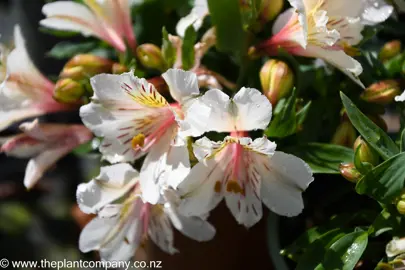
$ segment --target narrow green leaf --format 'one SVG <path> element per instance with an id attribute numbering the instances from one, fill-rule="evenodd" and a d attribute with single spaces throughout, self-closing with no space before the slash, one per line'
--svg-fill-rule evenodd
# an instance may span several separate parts
<path id="1" fill-rule="evenodd" d="M 239 1 L 235 0 L 208 0 L 209 11 L 211 18 L 212 24 L 216 29 L 217 40 L 216 44 L 218 49 L 223 52 L 232 52 L 235 54 L 240 54 L 244 51 L 247 34 L 243 28 L 240 8 L 239 5 Z"/>
<path id="2" fill-rule="evenodd" d="M 305 161 L 311 168 L 314 173 L 336 174 L 340 173 L 339 169 L 340 163 L 349 163 L 353 162 L 354 154 L 353 150 L 349 148 L 337 145 L 330 144 L 314 143 L 308 143 L 310 144 L 298 145 L 284 150 L 299 157 Z"/>
<path id="3" fill-rule="evenodd" d="M 405 128 L 402 132 L 401 136 L 400 147 L 400 152 L 403 152 L 405 149 Z"/>
<path id="4" fill-rule="evenodd" d="M 169 35 L 165 27 L 163 27 L 162 32 L 162 54 L 164 59 L 169 67 L 172 67 L 176 60 L 176 50 L 173 46 L 169 39 Z"/>
<path id="5" fill-rule="evenodd" d="M 92 50 L 93 50 L 98 47 L 98 42 L 93 41 L 80 43 L 76 43 L 68 42 L 64 41 L 57 44 L 46 54 L 49 56 L 58 59 L 63 59 L 70 58 L 78 54 L 87 53 Z"/>
<path id="6" fill-rule="evenodd" d="M 366 141 L 379 153 L 382 158 L 386 160 L 395 155 L 399 153 L 399 149 L 393 140 L 380 128 L 375 124 L 357 108 L 354 104 L 345 94 L 341 92 L 341 97 L 343 104 L 350 119 L 353 125 L 359 132 Z"/>
<path id="7" fill-rule="evenodd" d="M 345 235 L 341 229 L 334 229 L 325 233 L 320 237 L 308 246 L 308 248 L 305 252 L 300 259 L 296 268 L 296 270 L 321 269 L 323 268 L 318 268 L 319 264 L 324 258 L 326 253 L 327 253 L 328 249 L 332 244 Z"/>
<path id="8" fill-rule="evenodd" d="M 186 29 L 182 47 L 182 67 L 184 70 L 188 70 L 192 68 L 194 64 L 195 58 L 195 53 L 194 46 L 196 42 L 197 38 L 197 34 L 193 26 L 194 25 L 191 25 Z"/>
<path id="9" fill-rule="evenodd" d="M 377 237 L 385 232 L 394 230 L 395 229 L 399 227 L 401 223 L 401 219 L 399 215 L 394 215 L 391 213 L 386 209 L 384 209 L 377 217 L 374 221 L 369 228 L 368 233 L 370 235 L 374 237 Z M 396 208 L 395 211 L 397 211 Z"/>
<path id="10" fill-rule="evenodd" d="M 372 197 L 378 201 L 382 203 L 390 204 L 395 199 L 401 194 L 404 189 L 405 185 L 405 153 L 401 153 L 393 157 L 376 167 L 367 174 L 357 183 L 356 187 L 356 191 L 361 194 L 366 194 Z"/>
<path id="11" fill-rule="evenodd" d="M 297 119 L 297 123 L 298 125 L 302 125 L 304 122 L 306 118 L 311 107 L 312 101 L 309 101 L 302 109 L 298 111 L 296 115 Z"/>
<path id="12" fill-rule="evenodd" d="M 287 100 L 285 106 L 281 110 L 274 118 L 270 123 L 269 127 L 265 131 L 266 136 L 276 138 L 281 138 L 286 137 L 293 134 L 297 131 L 296 106 L 296 89 L 294 89 L 292 94 Z"/>
<path id="13" fill-rule="evenodd" d="M 367 246 L 368 242 L 368 233 L 363 231 L 357 231 L 346 235 L 342 237 L 332 244 L 326 253 L 323 261 L 321 264 L 323 269 L 331 269 L 352 270 L 355 266 L 359 260 Z"/>

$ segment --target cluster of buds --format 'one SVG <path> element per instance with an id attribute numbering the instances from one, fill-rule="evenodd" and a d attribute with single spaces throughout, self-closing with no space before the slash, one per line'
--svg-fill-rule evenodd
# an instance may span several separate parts
<path id="1" fill-rule="evenodd" d="M 60 103 L 71 104 L 79 103 L 86 93 L 86 89 L 85 85 L 88 84 L 88 79 L 97 74 L 104 73 L 120 74 L 129 70 L 128 68 L 118 63 L 115 63 L 108 59 L 94 55 L 88 54 L 78 54 L 69 60 L 65 65 L 59 76 L 59 79 L 56 84 L 54 90 L 53 98 Z"/>
<path id="2" fill-rule="evenodd" d="M 278 101 L 287 96 L 292 92 L 294 85 L 294 74 L 290 67 L 284 62 L 279 60 L 271 59 L 265 63 L 261 69 L 260 74 L 260 79 L 263 93 L 264 93 L 272 104 L 274 107 Z"/>

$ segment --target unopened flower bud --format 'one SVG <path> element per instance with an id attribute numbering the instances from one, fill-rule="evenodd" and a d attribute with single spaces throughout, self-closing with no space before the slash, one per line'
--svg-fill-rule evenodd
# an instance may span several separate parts
<path id="1" fill-rule="evenodd" d="M 89 54 L 79 54 L 70 59 L 66 64 L 63 69 L 60 75 L 61 78 L 70 78 L 74 80 L 80 80 L 91 77 L 97 74 L 103 73 L 107 73 L 111 71 L 112 63 L 110 60 L 104 58 Z"/>
<path id="2" fill-rule="evenodd" d="M 392 102 L 396 96 L 400 94 L 401 92 L 400 86 L 398 82 L 394 80 L 387 80 L 375 83 L 370 86 L 362 93 L 361 98 L 366 101 L 369 102 L 384 105 L 386 105 Z"/>
<path id="3" fill-rule="evenodd" d="M 289 94 L 292 90 L 294 86 L 294 73 L 287 64 L 281 61 L 272 59 L 267 61 L 263 66 L 260 72 L 260 79 L 262 87 L 263 92 L 271 102 L 273 106 L 281 99 Z"/>
<path id="4" fill-rule="evenodd" d="M 352 163 L 342 163 L 339 168 L 340 172 L 341 175 L 347 180 L 351 182 L 356 183 L 361 176 L 360 172 L 356 169 L 354 164 Z"/>
<path id="5" fill-rule="evenodd" d="M 115 74 L 121 74 L 129 71 L 127 67 L 124 65 L 118 63 L 114 63 L 112 66 L 112 73 Z"/>
<path id="6" fill-rule="evenodd" d="M 144 66 L 148 68 L 160 70 L 160 71 L 164 71 L 166 67 L 166 64 L 164 59 L 160 48 L 153 44 L 142 44 L 136 49 L 136 53 L 137 57 L 143 66 Z"/>
<path id="7" fill-rule="evenodd" d="M 56 84 L 54 90 L 53 98 L 59 102 L 64 103 L 74 103 L 80 100 L 80 98 L 84 95 L 85 91 L 85 90 L 81 84 L 69 78 L 63 78 L 65 79 L 60 79 Z"/>
<path id="8" fill-rule="evenodd" d="M 351 147 L 356 139 L 356 132 L 352 124 L 348 120 L 344 120 L 338 127 L 331 141 L 332 144 L 340 145 L 342 146 Z"/>
<path id="9" fill-rule="evenodd" d="M 394 40 L 389 42 L 388 42 L 384 45 L 380 51 L 379 55 L 379 59 L 382 61 L 383 61 L 391 59 L 397 55 L 400 54 L 402 48 L 401 43 L 402 42 L 398 40 Z"/>
<path id="10" fill-rule="evenodd" d="M 367 142 L 363 140 L 361 136 L 359 136 L 354 143 L 353 146 L 354 151 L 358 150 L 357 155 L 361 162 L 365 162 L 369 163 L 373 165 L 377 165 L 379 161 L 379 156 L 377 152 L 373 149 L 371 147 Z"/>
<path id="11" fill-rule="evenodd" d="M 261 0 L 260 9 L 260 19 L 264 22 L 272 21 L 280 13 L 283 8 L 284 0 Z"/>

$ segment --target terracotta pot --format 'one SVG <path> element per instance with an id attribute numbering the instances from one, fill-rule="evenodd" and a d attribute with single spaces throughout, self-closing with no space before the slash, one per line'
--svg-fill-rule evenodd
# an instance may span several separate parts
<path id="1" fill-rule="evenodd" d="M 161 261 L 163 269 L 170 270 L 187 270 L 191 269 L 196 270 L 214 270 L 218 269 L 225 270 L 230 269 L 234 270 L 259 269 L 275 269 L 272 264 L 268 247 L 267 248 L 266 225 L 266 219 L 268 215 L 268 211 L 264 208 L 263 219 L 249 230 L 237 223 L 223 201 L 216 209 L 212 211 L 209 220 L 215 227 L 217 231 L 216 235 L 212 241 L 200 243 L 187 238 L 177 231 L 175 233 L 175 246 L 180 252 L 174 255 L 169 255 L 162 251 L 151 241 L 146 244 L 145 249 L 138 252 L 135 258 L 136 260 Z"/>

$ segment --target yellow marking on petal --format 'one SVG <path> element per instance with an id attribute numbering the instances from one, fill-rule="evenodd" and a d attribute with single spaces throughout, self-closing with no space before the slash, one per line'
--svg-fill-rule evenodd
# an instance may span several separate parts
<path id="1" fill-rule="evenodd" d="M 238 194 L 244 194 L 244 190 L 236 180 L 228 180 L 226 188 L 227 192 L 232 192 Z"/>
<path id="2" fill-rule="evenodd" d="M 144 146 L 145 136 L 143 133 L 140 133 L 138 134 L 132 138 L 131 145 L 133 149 L 138 149 L 136 148 L 142 147 Z"/>
<path id="3" fill-rule="evenodd" d="M 220 181 L 216 181 L 214 188 L 214 190 L 216 193 L 220 193 L 222 188 L 222 182 Z"/>
<path id="4" fill-rule="evenodd" d="M 355 48 L 350 45 L 346 42 L 342 42 L 343 49 L 346 54 L 350 56 L 357 56 L 361 55 L 360 50 L 357 48 Z"/>
<path id="5" fill-rule="evenodd" d="M 166 106 L 168 106 L 168 103 L 162 95 L 160 95 L 158 91 L 150 84 L 149 85 L 149 89 L 147 89 L 143 84 L 142 87 L 137 91 L 132 91 L 132 89 L 125 85 L 127 87 L 123 87 L 126 91 L 128 95 L 130 95 L 132 99 L 141 105 L 148 106 L 146 107 L 158 108 Z"/>
<path id="6" fill-rule="evenodd" d="M 102 18 L 107 20 L 107 16 L 104 11 L 102 6 L 95 0 L 84 0 L 83 2 L 91 9 L 93 13 Z"/>

